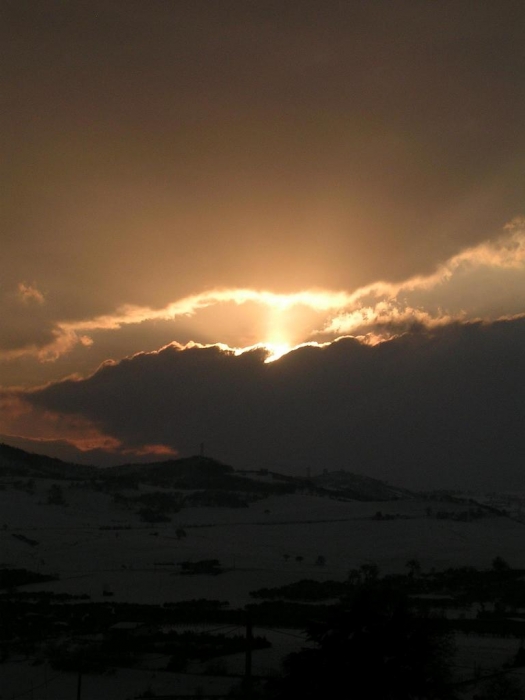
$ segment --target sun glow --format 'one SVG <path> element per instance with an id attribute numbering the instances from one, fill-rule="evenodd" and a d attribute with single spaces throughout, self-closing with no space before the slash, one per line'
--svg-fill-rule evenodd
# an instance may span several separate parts
<path id="1" fill-rule="evenodd" d="M 79 347 L 87 348 L 107 339 L 109 334 L 133 325 L 142 332 L 160 333 L 163 323 L 174 324 L 171 339 L 188 340 L 193 337 L 210 344 L 222 342 L 233 348 L 266 347 L 273 361 L 301 343 L 352 334 L 360 338 L 386 340 L 392 337 L 391 327 L 402 333 L 414 323 L 427 328 L 479 319 L 493 320 L 523 314 L 525 255 L 525 220 L 517 219 L 508 225 L 502 236 L 463 250 L 442 263 L 431 274 L 414 276 L 397 282 L 377 281 L 351 291 L 334 291 L 323 289 L 306 289 L 293 293 L 275 293 L 264 289 L 230 288 L 211 289 L 177 299 L 159 307 L 124 304 L 105 314 L 71 320 L 57 319 L 47 328 L 44 342 L 36 341 L 14 347 L 0 348 L 0 361 L 20 360 L 25 357 L 34 357 L 41 363 L 55 361 Z M 21 303 L 34 306 L 46 306 L 46 298 L 35 286 L 21 281 L 16 292 Z M 493 293 L 469 294 L 469 306 L 464 307 L 465 289 L 486 289 L 490 282 Z M 123 343 L 122 355 L 127 354 Z M 163 341 L 169 333 L 162 333 Z"/>
<path id="2" fill-rule="evenodd" d="M 322 348 L 329 346 L 333 341 L 320 342 L 314 341 L 310 341 L 296 344 L 265 342 L 242 348 L 232 348 L 220 343 L 209 346 L 208 347 L 218 347 L 225 352 L 231 352 L 237 356 L 255 350 L 264 350 L 267 354 L 264 363 L 267 364 L 278 360 L 287 354 L 296 350 L 307 347 Z M 191 343 L 190 346 L 196 346 L 199 344 Z M 207 347 L 200 345 L 199 347 Z M 180 349 L 185 349 L 186 346 Z"/>
<path id="3" fill-rule="evenodd" d="M 292 351 L 298 347 L 287 343 L 262 342 L 246 347 L 237 347 L 233 348 L 221 343 L 212 344 L 208 347 L 218 347 L 225 352 L 231 352 L 237 356 L 241 355 L 245 353 L 257 350 L 263 350 L 267 355 L 264 361 L 265 363 L 269 363 L 279 359 L 286 354 Z M 206 347 L 201 345 L 199 347 Z"/>
<path id="4" fill-rule="evenodd" d="M 286 343 L 274 343 L 271 342 L 267 343 L 263 343 L 262 347 L 269 351 L 269 354 L 265 361 L 267 363 L 277 360 L 294 349 L 290 344 Z"/>

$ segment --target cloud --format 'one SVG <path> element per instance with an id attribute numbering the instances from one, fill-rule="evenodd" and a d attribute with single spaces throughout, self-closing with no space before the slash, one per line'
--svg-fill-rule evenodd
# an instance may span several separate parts
<path id="1" fill-rule="evenodd" d="M 45 301 L 44 295 L 37 289 L 35 285 L 27 284 L 21 281 L 18 285 L 18 294 L 19 298 L 23 303 L 27 304 L 32 303 L 43 304 Z"/>
<path id="2" fill-rule="evenodd" d="M 69 414 L 36 407 L 28 401 L 24 392 L 19 390 L 0 390 L 0 436 L 1 440 L 30 451 L 42 453 L 49 453 L 70 461 L 95 464 L 107 464 L 111 457 L 120 461 L 127 457 L 135 461 L 145 457 L 152 459 L 161 457 L 177 457 L 178 451 L 168 445 L 158 444 L 136 444 L 132 447 L 124 445 L 121 440 L 104 433 L 95 423 L 79 414 Z"/>
<path id="3" fill-rule="evenodd" d="M 279 294 L 262 290 L 238 289 L 220 289 L 205 292 L 177 300 L 160 309 L 143 306 L 123 305 L 114 313 L 73 321 L 58 321 L 51 332 L 51 337 L 41 344 L 29 344 L 15 349 L 5 350 L 0 354 L 0 358 L 9 360 L 24 356 L 33 356 L 43 362 L 57 359 L 79 345 L 89 346 L 94 343 L 91 334 L 103 331 L 118 331 L 127 326 L 182 319 L 186 320 L 211 307 L 218 307 L 223 310 L 228 305 L 228 314 L 235 313 L 236 307 L 254 305 L 260 309 L 270 309 L 274 312 L 285 313 L 298 307 L 306 308 L 316 312 L 326 312 L 343 307 L 350 297 L 344 292 L 336 292 L 321 290 L 308 290 L 290 294 Z"/>
<path id="4" fill-rule="evenodd" d="M 462 251 L 437 267 L 434 272 L 426 276 L 419 275 L 398 283 L 378 282 L 359 289 L 352 296 L 348 306 L 328 321 L 319 335 L 334 336 L 345 334 L 356 334 L 374 342 L 390 339 L 395 332 L 404 332 L 414 324 L 431 328 L 452 323 L 481 319 L 491 321 L 512 316 L 518 317 L 525 312 L 525 222 L 523 218 L 517 218 L 505 227 L 505 234 L 493 241 L 488 241 Z"/>
<path id="5" fill-rule="evenodd" d="M 461 251 L 438 266 L 429 275 L 420 275 L 398 282 L 379 281 L 353 291 L 309 289 L 287 294 L 245 288 L 235 289 L 214 289 L 181 298 L 160 308 L 125 304 L 112 313 L 87 318 L 57 321 L 52 325 L 46 320 L 45 333 L 40 329 L 38 340 L 0 350 L 0 359 L 10 360 L 33 356 L 40 362 L 55 361 L 79 348 L 92 346 L 112 334 L 122 335 L 127 328 L 139 327 L 144 338 L 158 331 L 159 324 L 170 324 L 164 331 L 183 345 L 192 340 L 211 345 L 222 343 L 236 350 L 251 348 L 265 343 L 277 348 L 275 355 L 306 342 L 329 342 L 346 335 L 352 335 L 369 344 L 384 342 L 419 325 L 429 329 L 453 323 L 480 320 L 488 321 L 519 316 L 525 312 L 525 219 L 517 218 L 506 226 L 501 236 Z M 37 299 L 38 289 L 23 284 L 23 294 L 29 299 Z M 124 343 L 120 357 L 128 354 Z"/>
<path id="6" fill-rule="evenodd" d="M 60 416 L 65 428 L 67 420 L 82 423 L 120 443 L 118 452 L 141 450 L 146 445 L 163 445 L 182 454 L 195 453 L 203 441 L 209 454 L 238 466 L 264 467 L 298 473 L 345 468 L 415 487 L 448 486 L 524 488 L 522 458 L 525 448 L 525 319 L 502 322 L 453 324 L 414 332 L 371 347 L 349 337 L 323 347 L 302 347 L 267 365 L 264 351 L 256 350 L 239 355 L 214 346 L 183 349 L 173 344 L 153 353 L 143 353 L 117 363 L 108 363 L 87 379 L 69 379 L 32 392 L 18 393 L 18 399 L 35 411 Z"/>
<path id="7" fill-rule="evenodd" d="M 98 10 L 87 17 L 81 3 L 65 3 L 66 26 L 56 22 L 54 12 L 34 12 L 9 2 L 12 21 L 3 22 L 7 95 L 0 117 L 8 151 L 0 164 L 5 187 L 2 285 L 26 285 L 7 317 L 2 306 L 1 357 L 15 364 L 24 360 L 48 363 L 40 376 L 50 377 L 49 361 L 83 352 L 90 372 L 101 360 L 97 348 L 134 325 L 152 335 L 154 324 L 174 322 L 170 341 L 226 342 L 232 347 L 254 345 L 258 321 L 232 338 L 205 335 L 205 310 L 258 308 L 257 316 L 282 314 L 284 327 L 297 310 L 260 295 L 314 288 L 345 291 L 335 307 L 320 309 L 293 342 L 302 342 L 337 316 L 373 305 L 359 298 L 359 290 L 375 280 L 405 281 L 487 236 L 523 206 L 523 129 L 525 97 L 509 78 L 522 56 L 521 26 L 512 8 L 472 9 L 465 3 L 405 3 L 343 3 L 332 0 L 317 21 L 301 6 L 284 14 L 267 12 L 257 3 L 199 3 L 144 3 L 144 9 L 121 13 L 100 0 L 92 0 Z M 120 358 L 138 349 L 109 341 L 113 351 L 102 356 Z M 439 311 L 414 302 L 406 305 L 439 318 Z M 377 329 L 364 328 L 358 334 L 381 337 Z M 78 72 L 82 72 L 85 90 L 78 92 Z M 8 37 L 16 24 L 19 42 Z M 443 314 L 456 317 L 442 301 Z M 182 313 L 169 316 L 173 303 Z M 57 50 L 41 51 L 46 41 Z M 126 33 L 126 41 L 108 40 Z M 36 300 L 44 290 L 45 304 Z"/>

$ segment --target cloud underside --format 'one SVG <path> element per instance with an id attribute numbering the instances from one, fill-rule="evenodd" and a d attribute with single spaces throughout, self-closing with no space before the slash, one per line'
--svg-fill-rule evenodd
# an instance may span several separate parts
<path id="1" fill-rule="evenodd" d="M 54 361 L 81 347 L 88 348 L 111 335 L 123 334 L 126 329 L 139 328 L 143 336 L 153 332 L 161 324 L 169 323 L 171 338 L 185 345 L 190 338 L 204 345 L 221 343 L 240 350 L 263 342 L 292 347 L 305 342 L 330 342 L 344 335 L 351 335 L 370 345 L 391 339 L 416 326 L 432 328 L 454 323 L 478 320 L 492 321 L 521 315 L 525 309 L 525 225 L 523 219 L 517 219 L 507 226 L 501 237 L 462 251 L 437 267 L 433 273 L 396 283 L 378 282 L 354 291 L 307 290 L 289 294 L 247 289 L 215 289 L 180 299 L 158 309 L 147 307 L 124 305 L 112 313 L 86 319 L 62 321 L 34 317 L 34 330 L 31 338 L 31 321 L 24 316 L 24 333 L 18 327 L 13 330 L 5 329 L 3 348 L 0 344 L 0 359 L 6 361 L 32 357 L 41 362 Z M 20 283 L 18 292 L 23 304 L 43 305 L 43 297 L 36 287 Z"/>
<path id="2" fill-rule="evenodd" d="M 181 349 L 175 345 L 104 366 L 88 379 L 63 381 L 35 391 L 4 394 L 4 405 L 13 419 L 2 426 L 2 432 L 21 435 L 30 427 L 36 437 L 61 437 L 80 448 L 114 452 L 115 461 L 126 461 L 125 454 L 151 454 L 192 454 L 203 441 L 208 454 L 238 466 L 263 467 L 299 472 L 345 468 L 415 487 L 450 486 L 524 488 L 523 457 L 525 450 L 525 319 L 490 323 L 451 324 L 429 331 L 423 329 L 371 347 L 349 337 L 323 347 L 302 347 L 271 363 L 264 363 L 265 353 L 258 349 L 239 355 L 214 347 Z"/>

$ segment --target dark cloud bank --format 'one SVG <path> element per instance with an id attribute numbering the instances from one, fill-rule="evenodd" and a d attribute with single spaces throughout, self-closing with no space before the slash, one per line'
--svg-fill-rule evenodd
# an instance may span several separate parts
<path id="1" fill-rule="evenodd" d="M 180 449 L 182 454 L 196 452 L 201 441 L 205 441 L 208 454 L 237 466 L 265 467 L 302 474 L 345 468 L 416 488 L 439 487 L 525 488 L 524 460 L 525 450 L 525 319 L 486 324 L 452 325 L 433 332 L 417 331 L 371 348 L 349 337 L 324 348 L 302 347 L 273 363 L 265 364 L 262 350 L 235 356 L 213 347 L 182 350 L 170 346 L 155 354 L 142 354 L 102 368 L 87 380 L 63 381 L 28 395 L 34 404 L 54 411 L 79 414 L 93 421 L 103 432 L 122 440 L 125 446 L 163 443 Z"/>

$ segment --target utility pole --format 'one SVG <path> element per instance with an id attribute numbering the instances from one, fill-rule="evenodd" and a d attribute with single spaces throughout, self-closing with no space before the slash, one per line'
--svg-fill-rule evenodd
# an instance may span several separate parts
<path id="1" fill-rule="evenodd" d="M 249 612 L 246 616 L 246 643 L 245 666 L 245 673 L 243 683 L 244 696 L 245 700 L 251 700 L 252 696 L 252 657 L 253 635 L 253 628 Z"/>
<path id="2" fill-rule="evenodd" d="M 81 662 L 80 660 L 79 666 L 77 684 L 77 700 L 81 700 L 81 695 L 82 675 L 82 669 Z"/>
<path id="3" fill-rule="evenodd" d="M 204 457 L 204 442 L 201 442 L 200 445 L 200 456 L 201 458 Z"/>

